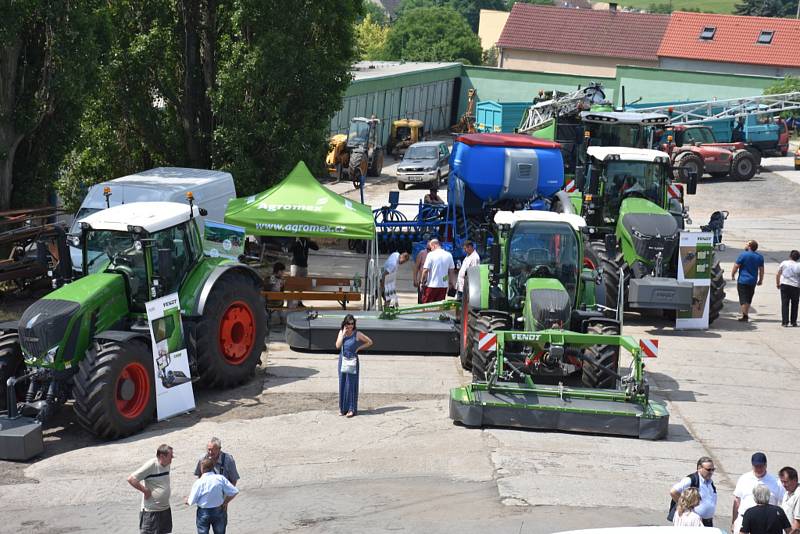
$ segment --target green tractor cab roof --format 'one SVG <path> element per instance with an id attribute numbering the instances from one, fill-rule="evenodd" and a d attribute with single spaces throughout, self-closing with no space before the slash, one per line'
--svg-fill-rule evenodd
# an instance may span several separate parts
<path id="1" fill-rule="evenodd" d="M 655 150 L 620 147 L 609 147 L 593 146 L 587 148 L 587 154 L 591 157 L 601 161 L 611 160 L 634 161 L 640 161 L 669 164 L 669 157 L 663 152 Z"/>
<path id="2" fill-rule="evenodd" d="M 654 125 L 666 125 L 669 121 L 669 116 L 658 113 L 617 112 L 588 111 L 581 113 L 581 119 L 585 122 L 616 123 Z"/>
<path id="3" fill-rule="evenodd" d="M 583 217 L 574 214 L 570 214 L 542 211 L 525 210 L 523 211 L 498 211 L 495 215 L 494 222 L 499 225 L 508 225 L 512 227 L 520 222 L 527 221 L 552 222 L 565 222 L 571 225 L 575 231 L 580 231 L 581 228 L 587 226 Z"/>
<path id="4" fill-rule="evenodd" d="M 189 204 L 173 202 L 136 202 L 111 207 L 91 214 L 79 221 L 82 226 L 87 225 L 89 229 L 128 232 L 134 227 L 139 227 L 146 232 L 151 233 L 175 226 L 190 219 L 190 209 L 193 210 L 192 216 L 197 217 L 201 215 L 200 209 L 196 206 L 190 208 Z M 136 222 L 135 226 L 130 225 L 132 221 Z"/>

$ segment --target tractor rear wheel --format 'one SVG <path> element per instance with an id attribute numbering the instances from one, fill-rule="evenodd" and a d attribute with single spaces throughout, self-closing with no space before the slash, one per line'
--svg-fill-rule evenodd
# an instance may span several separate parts
<path id="1" fill-rule="evenodd" d="M 678 167 L 685 169 L 687 174 L 685 176 L 688 180 L 688 172 L 695 172 L 698 180 L 702 177 L 704 170 L 703 158 L 693 153 L 686 153 L 678 162 Z"/>
<path id="2" fill-rule="evenodd" d="M 582 364 L 582 382 L 586 387 L 597 388 L 612 389 L 616 387 L 617 378 L 604 370 L 591 364 L 585 360 Z M 612 345 L 595 345 L 587 348 L 584 354 L 595 362 L 618 373 L 619 353 L 619 347 Z M 589 325 L 586 333 L 598 335 L 618 335 L 619 331 L 618 327 L 608 324 L 597 323 Z"/>
<path id="3" fill-rule="evenodd" d="M 724 272 L 719 263 L 715 262 L 711 270 L 709 312 L 709 325 L 718 319 L 723 308 L 726 294 L 724 290 L 726 283 L 724 276 Z"/>
<path id="4" fill-rule="evenodd" d="M 91 348 L 79 364 L 73 387 L 74 409 L 78 422 L 87 430 L 102 439 L 112 440 L 122 438 L 138 432 L 154 419 L 156 404 L 152 353 L 148 344 L 140 339 L 133 339 L 122 343 L 112 342 L 101 345 L 97 350 Z"/>
<path id="5" fill-rule="evenodd" d="M 755 175 L 757 168 L 755 157 L 749 152 L 745 150 L 738 151 L 740 152 L 735 153 L 731 162 L 731 169 L 730 173 L 731 177 L 737 180 L 744 181 L 750 180 Z"/>
<path id="6" fill-rule="evenodd" d="M 592 241 L 586 246 L 585 253 L 586 257 L 594 264 L 595 268 L 602 269 L 602 276 L 605 293 L 605 302 L 598 302 L 609 308 L 616 309 L 620 285 L 626 283 L 628 276 L 628 270 L 621 253 L 618 253 L 615 258 L 611 258 L 607 255 L 604 242 L 600 241 Z M 622 267 L 624 279 L 621 282 L 619 274 Z M 613 316 L 616 314 L 607 310 L 606 315 Z"/>
<path id="7" fill-rule="evenodd" d="M 0 336 L 0 410 L 7 410 L 7 388 L 6 383 L 8 379 L 13 376 L 19 377 L 23 375 L 25 368 L 17 333 L 11 333 Z M 20 384 L 16 385 L 17 393 L 17 399 L 21 400 L 22 389 Z"/>
<path id="8" fill-rule="evenodd" d="M 254 282 L 242 274 L 233 272 L 224 275 L 214 286 L 207 302 L 203 316 L 197 324 L 195 331 L 195 351 L 200 384 L 207 387 L 231 387 L 241 384 L 251 377 L 265 347 L 266 325 L 265 305 L 259 289 Z"/>
<path id="9" fill-rule="evenodd" d="M 500 330 L 509 330 L 510 318 L 508 314 L 504 312 L 493 310 L 483 310 L 476 313 L 470 313 L 468 327 L 471 340 L 472 369 L 473 379 L 474 382 L 485 382 L 489 381 L 489 376 L 493 371 L 492 367 L 496 356 L 496 351 L 483 351 L 478 349 L 479 345 L 479 339 L 481 334 L 494 332 Z"/>

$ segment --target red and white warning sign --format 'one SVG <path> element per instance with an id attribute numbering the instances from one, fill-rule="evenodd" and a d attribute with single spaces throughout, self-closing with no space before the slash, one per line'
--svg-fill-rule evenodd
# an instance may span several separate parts
<path id="1" fill-rule="evenodd" d="M 576 180 L 569 180 L 565 186 L 564 191 L 568 193 L 576 192 L 577 190 L 577 185 L 575 181 Z"/>
<path id="2" fill-rule="evenodd" d="M 480 333 L 478 341 L 478 350 L 486 352 L 496 350 L 497 344 L 497 339 L 496 334 L 492 333 Z"/>
<path id="3" fill-rule="evenodd" d="M 656 358 L 658 354 L 658 339 L 640 339 L 640 347 L 645 357 Z"/>
<path id="4" fill-rule="evenodd" d="M 681 186 L 674 184 L 670 184 L 668 190 L 668 194 L 670 198 L 682 199 L 683 195 L 683 191 Z"/>

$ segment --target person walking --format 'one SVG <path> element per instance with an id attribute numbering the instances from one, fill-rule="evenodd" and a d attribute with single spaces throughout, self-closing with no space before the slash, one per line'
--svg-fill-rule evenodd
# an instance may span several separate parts
<path id="1" fill-rule="evenodd" d="M 798 474 L 795 468 L 786 466 L 779 471 L 779 479 L 785 491 L 783 498 L 781 502 L 781 507 L 789 520 L 791 527 L 791 534 L 800 534 L 800 492 L 797 491 L 798 487 Z"/>
<path id="2" fill-rule="evenodd" d="M 373 345 L 373 341 L 367 336 L 357 330 L 355 317 L 351 314 L 347 314 L 342 322 L 336 341 L 336 348 L 340 350 L 338 362 L 339 378 L 339 415 L 351 418 L 357 415 L 358 391 L 360 368 L 360 364 L 358 356 L 359 351 L 365 350 Z"/>
<path id="3" fill-rule="evenodd" d="M 784 328 L 790 325 L 797 328 L 798 306 L 798 302 L 800 299 L 800 262 L 800 251 L 796 250 L 791 250 L 788 260 L 784 260 L 779 266 L 776 276 L 776 286 L 780 290 L 781 298 L 781 324 Z"/>
<path id="4" fill-rule="evenodd" d="M 408 252 L 404 252 L 400 253 L 395 251 L 391 253 L 384 264 L 382 271 L 381 283 L 384 300 L 385 305 L 397 307 L 399 304 L 396 287 L 396 279 L 399 266 L 405 263 L 409 260 L 410 256 Z"/>
<path id="5" fill-rule="evenodd" d="M 679 499 L 688 488 L 696 488 L 699 498 L 699 504 L 695 503 L 692 507 L 695 513 L 701 518 L 703 526 L 709 527 L 713 527 L 713 519 L 715 514 L 717 502 L 717 491 L 712 479 L 715 468 L 713 460 L 710 457 L 704 456 L 699 458 L 696 465 L 697 469 L 695 472 L 688 475 L 673 485 L 670 491 L 670 495 L 674 503 L 679 504 Z"/>
<path id="6" fill-rule="evenodd" d="M 732 525 L 731 532 L 739 532 L 745 512 L 756 505 L 753 494 L 754 488 L 758 485 L 766 486 L 772 496 L 768 499 L 771 504 L 776 505 L 782 501 L 784 492 L 776 477 L 767 472 L 767 456 L 762 452 L 755 452 L 751 458 L 752 470 L 741 475 L 738 480 L 734 492 L 734 497 L 732 509 Z"/>
<path id="7" fill-rule="evenodd" d="M 138 469 L 128 477 L 127 481 L 134 488 L 142 493 L 142 501 L 139 522 L 139 534 L 168 534 L 172 532 L 172 520 L 170 504 L 170 467 L 173 457 L 173 448 L 163 443 L 157 449 L 155 458 L 148 460 Z"/>
<path id="8" fill-rule="evenodd" d="M 212 528 L 215 534 L 225 534 L 227 523 L 227 508 L 229 503 L 239 494 L 239 490 L 224 476 L 214 472 L 215 462 L 210 458 L 206 458 L 200 462 L 201 477 L 195 481 L 185 503 L 190 506 L 197 505 L 196 520 L 197 534 L 208 534 Z"/>
<path id="9" fill-rule="evenodd" d="M 791 529 L 790 524 L 782 508 L 781 507 L 770 503 L 772 496 L 768 487 L 762 484 L 758 484 L 753 489 L 753 497 L 755 505 L 747 510 L 743 518 L 739 534 L 789 534 Z"/>
<path id="10" fill-rule="evenodd" d="M 454 287 L 455 268 L 452 255 L 447 251 L 441 248 L 440 242 L 436 239 L 431 239 L 430 244 L 431 250 L 428 254 L 425 261 L 421 278 L 421 283 L 424 288 L 422 302 L 427 303 L 442 301 L 446 299 L 448 287 Z"/>
<path id="11" fill-rule="evenodd" d="M 428 240 L 424 249 L 418 253 L 415 262 L 413 273 L 413 284 L 417 291 L 417 302 L 418 304 L 422 303 L 423 291 L 423 286 L 421 282 L 421 277 L 424 263 L 430 250 L 430 243 Z"/>
<path id="12" fill-rule="evenodd" d="M 678 499 L 676 512 L 673 521 L 673 525 L 677 527 L 704 527 L 703 521 L 699 514 L 695 511 L 696 507 L 702 502 L 698 488 L 690 487 L 684 490 L 680 495 Z"/>
<path id="13" fill-rule="evenodd" d="M 480 256 L 475 248 L 474 243 L 470 240 L 465 240 L 463 244 L 463 249 L 466 255 L 460 267 L 457 277 L 456 290 L 457 290 L 456 297 L 457 300 L 461 300 L 463 295 L 464 283 L 466 273 L 469 268 L 480 264 Z"/>
<path id="14" fill-rule="evenodd" d="M 754 240 L 750 240 L 745 243 L 745 251 L 738 256 L 731 273 L 732 280 L 737 280 L 736 275 L 738 271 L 739 275 L 737 285 L 741 314 L 738 320 L 744 322 L 749 321 L 749 312 L 756 286 L 763 284 L 764 270 L 764 260 L 762 255 L 757 253 L 758 243 Z"/>

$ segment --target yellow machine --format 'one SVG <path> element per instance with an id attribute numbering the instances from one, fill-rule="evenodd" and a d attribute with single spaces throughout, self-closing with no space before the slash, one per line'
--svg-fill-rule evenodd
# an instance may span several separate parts
<path id="1" fill-rule="evenodd" d="M 476 133 L 475 124 L 475 101 L 477 96 L 475 88 L 470 88 L 467 93 L 467 107 L 464 113 L 456 124 L 451 127 L 451 132 L 456 133 Z"/>
<path id="2" fill-rule="evenodd" d="M 347 134 L 337 134 L 330 137 L 329 142 L 329 149 L 326 158 L 326 163 L 329 173 L 334 175 L 339 182 L 348 166 L 349 160 L 349 153 L 347 150 Z"/>
<path id="3" fill-rule="evenodd" d="M 338 181 L 346 177 L 353 182 L 355 187 L 359 187 L 362 176 L 377 177 L 381 175 L 384 159 L 384 148 L 381 142 L 381 133 L 380 120 L 373 116 L 369 118 L 359 117 L 352 117 L 347 135 L 339 134 L 332 136 L 329 140 L 329 150 L 326 158 L 326 162 L 329 172 L 334 173 Z"/>
<path id="4" fill-rule="evenodd" d="M 419 141 L 423 138 L 424 126 L 424 122 L 420 120 L 404 118 L 396 120 L 392 122 L 390 137 L 387 143 L 387 149 L 389 154 L 393 155 L 396 159 L 400 157 L 409 146 Z"/>

